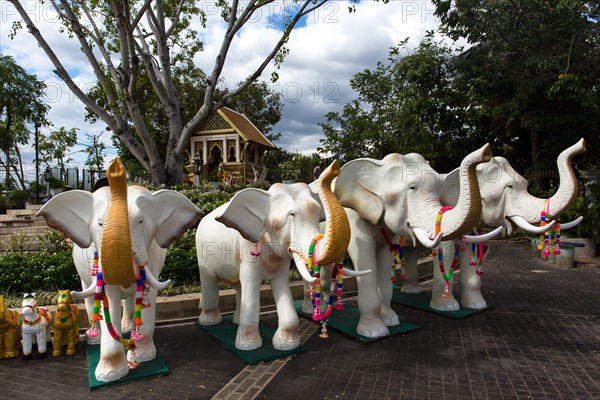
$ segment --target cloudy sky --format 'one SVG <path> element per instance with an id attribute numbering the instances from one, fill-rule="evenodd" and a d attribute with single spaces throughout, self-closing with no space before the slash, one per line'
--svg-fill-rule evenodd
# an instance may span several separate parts
<path id="1" fill-rule="evenodd" d="M 335 1 L 327 4 L 309 17 L 293 32 L 288 44 L 290 53 L 280 70 L 278 83 L 270 83 L 272 90 L 282 94 L 284 107 L 281 121 L 274 127 L 274 132 L 281 132 L 284 136 L 275 144 L 287 150 L 308 153 L 314 151 L 323 135 L 318 123 L 324 122 L 324 115 L 330 111 L 338 111 L 356 96 L 349 86 L 350 78 L 357 72 L 375 67 L 377 62 L 386 60 L 389 48 L 410 36 L 410 47 L 416 46 L 427 30 L 435 29 L 439 21 L 433 16 L 434 6 L 428 1 L 396 1 L 386 5 L 370 1 L 363 1 L 356 5 L 356 13 L 349 14 L 347 1 Z M 79 144 L 73 151 L 80 151 L 89 141 L 84 134 L 98 134 L 104 131 L 105 125 L 101 123 L 91 125 L 85 122 L 83 106 L 54 74 L 52 65 L 27 30 L 21 30 L 13 41 L 8 38 L 12 22 L 19 17 L 9 1 L 0 0 L 0 53 L 14 57 L 16 62 L 48 85 L 46 100 L 51 106 L 49 117 L 56 127 L 80 128 Z M 274 3 L 257 13 L 235 40 L 228 55 L 223 75 L 223 86 L 232 87 L 260 64 L 279 36 L 282 25 L 278 16 L 283 8 L 292 4 L 289 0 Z M 90 68 L 80 51 L 78 42 L 59 33 L 59 24 L 53 11 L 48 4 L 41 5 L 36 1 L 24 1 L 25 6 L 32 18 L 80 86 L 93 85 L 95 80 Z M 197 64 L 207 72 L 211 71 L 226 27 L 214 5 L 214 0 L 197 2 L 208 14 L 208 26 L 200 31 L 206 48 L 196 59 Z M 106 132 L 102 137 L 108 147 L 107 162 L 116 154 Z M 29 147 L 23 149 L 24 162 L 33 159 L 33 150 Z M 85 158 L 82 153 L 73 153 L 75 163 L 83 164 Z M 271 66 L 260 79 L 269 82 Z"/>

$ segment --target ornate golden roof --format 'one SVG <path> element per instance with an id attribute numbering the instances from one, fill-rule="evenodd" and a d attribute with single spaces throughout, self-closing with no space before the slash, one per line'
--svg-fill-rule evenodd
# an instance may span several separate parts
<path id="1" fill-rule="evenodd" d="M 255 143 L 270 149 L 276 148 L 255 126 L 246 116 L 227 107 L 222 107 L 212 114 L 206 122 L 200 127 L 195 136 L 202 135 L 208 135 L 232 133 L 236 133 L 241 136 L 244 141 Z"/>

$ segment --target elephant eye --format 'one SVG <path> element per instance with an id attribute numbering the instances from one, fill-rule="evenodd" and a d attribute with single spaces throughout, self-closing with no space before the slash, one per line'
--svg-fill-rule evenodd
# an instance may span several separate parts
<path id="1" fill-rule="evenodd" d="M 101 228 L 103 226 L 103 222 L 104 221 L 100 220 L 99 219 L 98 224 Z"/>
<path id="2" fill-rule="evenodd" d="M 508 188 L 512 189 L 514 187 L 512 186 L 514 185 L 511 184 L 507 185 L 507 187 Z"/>
<path id="3" fill-rule="evenodd" d="M 140 218 L 139 223 L 141 224 L 143 221 L 144 220 Z"/>
<path id="4" fill-rule="evenodd" d="M 416 185 L 410 185 L 409 188 L 411 190 L 416 190 Z"/>
<path id="5" fill-rule="evenodd" d="M 290 216 L 294 217 L 296 214 L 296 213 L 292 211 L 291 213 L 290 211 Z"/>

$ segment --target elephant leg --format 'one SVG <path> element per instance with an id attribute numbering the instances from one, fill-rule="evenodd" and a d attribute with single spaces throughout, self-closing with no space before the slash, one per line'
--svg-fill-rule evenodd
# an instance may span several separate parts
<path id="1" fill-rule="evenodd" d="M 241 350 L 253 350 L 262 346 L 262 339 L 260 335 L 259 328 L 260 294 L 261 277 L 257 270 L 262 267 L 256 264 L 258 260 L 252 262 L 244 261 L 240 268 L 241 297 L 240 320 L 236 336 L 235 347 Z"/>
<path id="2" fill-rule="evenodd" d="M 312 314 L 313 310 L 313 307 L 309 292 L 308 293 L 309 288 L 309 284 L 307 281 L 303 280 L 303 285 L 304 289 L 303 296 L 302 310 L 303 312 L 308 314 Z"/>
<path id="3" fill-rule="evenodd" d="M 141 331 L 143 336 L 136 344 L 136 349 L 135 354 L 137 357 L 137 361 L 142 362 L 150 361 L 155 358 L 157 353 L 153 338 L 153 334 L 155 329 L 156 307 L 157 291 L 153 288 L 149 288 L 148 295 L 147 294 L 148 303 L 152 306 L 142 309 L 142 322 Z M 130 350 L 128 353 L 128 360 L 133 362 L 133 354 Z"/>
<path id="4" fill-rule="evenodd" d="M 328 306 L 329 296 L 330 296 L 331 274 L 332 268 L 335 266 L 333 264 L 323 267 L 322 265 L 320 270 L 321 292 L 321 312 L 326 312 Z"/>
<path id="5" fill-rule="evenodd" d="M 53 357 L 57 357 L 61 355 L 61 346 L 63 338 L 62 337 L 62 330 L 55 327 L 54 331 L 53 342 L 53 354 L 52 352 Z"/>
<path id="6" fill-rule="evenodd" d="M 377 269 L 375 249 L 376 244 L 374 237 L 371 232 L 360 229 L 354 229 L 351 233 L 351 237 L 348 252 L 353 262 L 354 267 L 358 270 L 373 269 L 372 273 L 362 276 L 357 276 L 358 296 L 358 305 L 360 317 L 356 330 L 358 334 L 372 338 L 387 336 L 390 333 L 388 328 L 381 318 L 381 301 L 378 289 Z"/>
<path id="7" fill-rule="evenodd" d="M 479 310 L 487 308 L 487 304 L 481 293 L 481 277 L 476 272 L 477 266 L 470 265 L 470 254 L 466 251 L 460 254 L 460 262 L 461 266 L 460 270 L 461 288 L 461 305 L 465 307 Z"/>
<path id="8" fill-rule="evenodd" d="M 400 323 L 398 316 L 395 311 L 391 307 L 391 301 L 393 293 L 393 281 L 391 280 L 394 275 L 394 271 L 391 267 L 393 262 L 393 255 L 385 248 L 379 248 L 377 256 L 377 264 L 379 267 L 377 271 L 378 286 L 381 302 L 381 317 L 384 323 L 388 326 L 394 326 Z M 390 266 L 387 269 L 386 266 Z"/>
<path id="9" fill-rule="evenodd" d="M 93 310 L 94 296 L 84 298 L 85 305 L 88 321 L 91 321 Z M 98 336 L 92 337 L 86 335 L 86 343 L 89 345 L 96 345 L 100 344 L 101 336 L 101 332 L 99 332 Z M 82 289 L 85 290 L 88 286 L 82 279 Z"/>
<path id="10" fill-rule="evenodd" d="M 298 315 L 295 309 L 292 294 L 289 285 L 289 271 L 286 267 L 281 269 L 274 278 L 270 280 L 274 300 L 276 305 L 278 317 L 278 328 L 273 337 L 272 343 L 274 348 L 278 350 L 292 350 L 297 348 L 300 344 L 300 337 L 298 331 L 299 324 Z"/>
<path id="11" fill-rule="evenodd" d="M 201 311 L 198 322 L 202 325 L 213 325 L 221 323 L 222 317 L 219 307 L 219 278 L 212 274 L 204 267 L 200 267 L 201 295 L 200 307 Z"/>
<path id="12" fill-rule="evenodd" d="M 121 325 L 123 332 L 131 332 L 133 328 L 133 320 L 135 308 L 135 294 L 131 294 L 126 296 L 123 301 L 123 314 L 121 320 Z"/>
<path id="13" fill-rule="evenodd" d="M 240 317 L 241 299 L 241 285 L 237 284 L 233 286 L 235 290 L 236 302 L 236 307 L 233 315 L 232 322 L 235 324 L 239 324 Z"/>
<path id="14" fill-rule="evenodd" d="M 402 293 L 412 294 L 416 294 L 421 293 L 423 289 L 418 281 L 418 260 L 419 248 L 405 248 L 404 252 L 405 266 L 404 266 L 406 278 L 402 281 L 401 288 Z"/>
<path id="15" fill-rule="evenodd" d="M 445 282 L 442 273 L 440 270 L 438 261 L 434 258 L 434 268 L 433 279 L 432 298 L 430 304 L 431 308 L 441 311 L 456 311 L 460 309 L 460 305 L 453 295 L 453 282 L 454 278 L 450 279 L 447 293 L 444 292 Z M 443 263 L 445 271 L 449 272 L 450 270 L 455 250 L 455 243 L 452 241 L 442 242 L 443 258 Z"/>
<path id="16" fill-rule="evenodd" d="M 95 376 L 98 381 L 109 382 L 115 381 L 120 379 L 128 374 L 129 368 L 123 344 L 114 339 L 108 331 L 107 324 L 107 315 L 104 315 L 100 322 L 102 333 L 100 348 L 100 358 L 95 371 Z M 106 285 L 106 294 L 109 300 L 109 306 L 110 318 L 115 334 L 122 336 L 121 323 L 121 315 L 122 313 L 120 299 L 120 288 L 110 285 Z"/>

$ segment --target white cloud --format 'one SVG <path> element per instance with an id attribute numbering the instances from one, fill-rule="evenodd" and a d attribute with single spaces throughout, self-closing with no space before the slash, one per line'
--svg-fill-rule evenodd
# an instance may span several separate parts
<path id="1" fill-rule="evenodd" d="M 349 84 L 352 75 L 367 68 L 374 69 L 378 61 L 386 60 L 390 47 L 410 36 L 410 46 L 416 46 L 427 30 L 435 29 L 438 23 L 433 14 L 433 5 L 428 1 L 392 1 L 388 4 L 366 1 L 356 4 L 356 13 L 348 13 L 349 1 L 337 1 L 328 4 L 306 19 L 305 25 L 294 30 L 288 44 L 290 53 L 278 73 L 281 78 L 271 87 L 283 95 L 284 106 L 282 119 L 273 132 L 283 132 L 283 137 L 277 144 L 285 149 L 309 153 L 317 148 L 323 132 L 317 124 L 324 121 L 324 114 L 330 111 L 341 111 L 343 105 L 353 98 L 354 94 Z M 4 54 L 12 55 L 19 64 L 49 84 L 48 97 L 52 96 L 50 118 L 56 126 L 80 127 L 81 141 L 85 141 L 85 133 L 97 133 L 105 128 L 103 124 L 90 125 L 84 121 L 84 107 L 55 76 L 50 62 L 29 33 L 23 30 L 11 41 L 8 36 L 12 22 L 18 16 L 8 1 L 0 0 L 0 51 Z M 251 20 L 234 41 L 226 61 L 223 76 L 224 85 L 232 87 L 259 65 L 278 39 L 281 27 L 271 19 L 273 12 L 290 3 L 275 3 Z M 67 39 L 58 32 L 59 25 L 55 15 L 48 5 L 41 5 L 36 1 L 24 2 L 41 31 L 48 35 L 47 40 L 63 61 L 66 68 L 76 74 L 76 80 L 82 85 L 95 83 L 93 74 L 75 39 Z M 208 27 L 200 31 L 206 48 L 196 59 L 197 64 L 210 75 L 225 29 L 224 23 L 212 7 L 214 0 L 206 0 L 197 2 L 208 12 Z M 33 155 L 29 148 L 23 149 L 25 161 L 31 160 Z M 268 81 L 274 68 L 270 66 L 261 79 Z M 103 137 L 107 146 L 113 147 L 106 133 Z M 81 165 L 84 159 L 83 154 L 74 154 Z"/>

